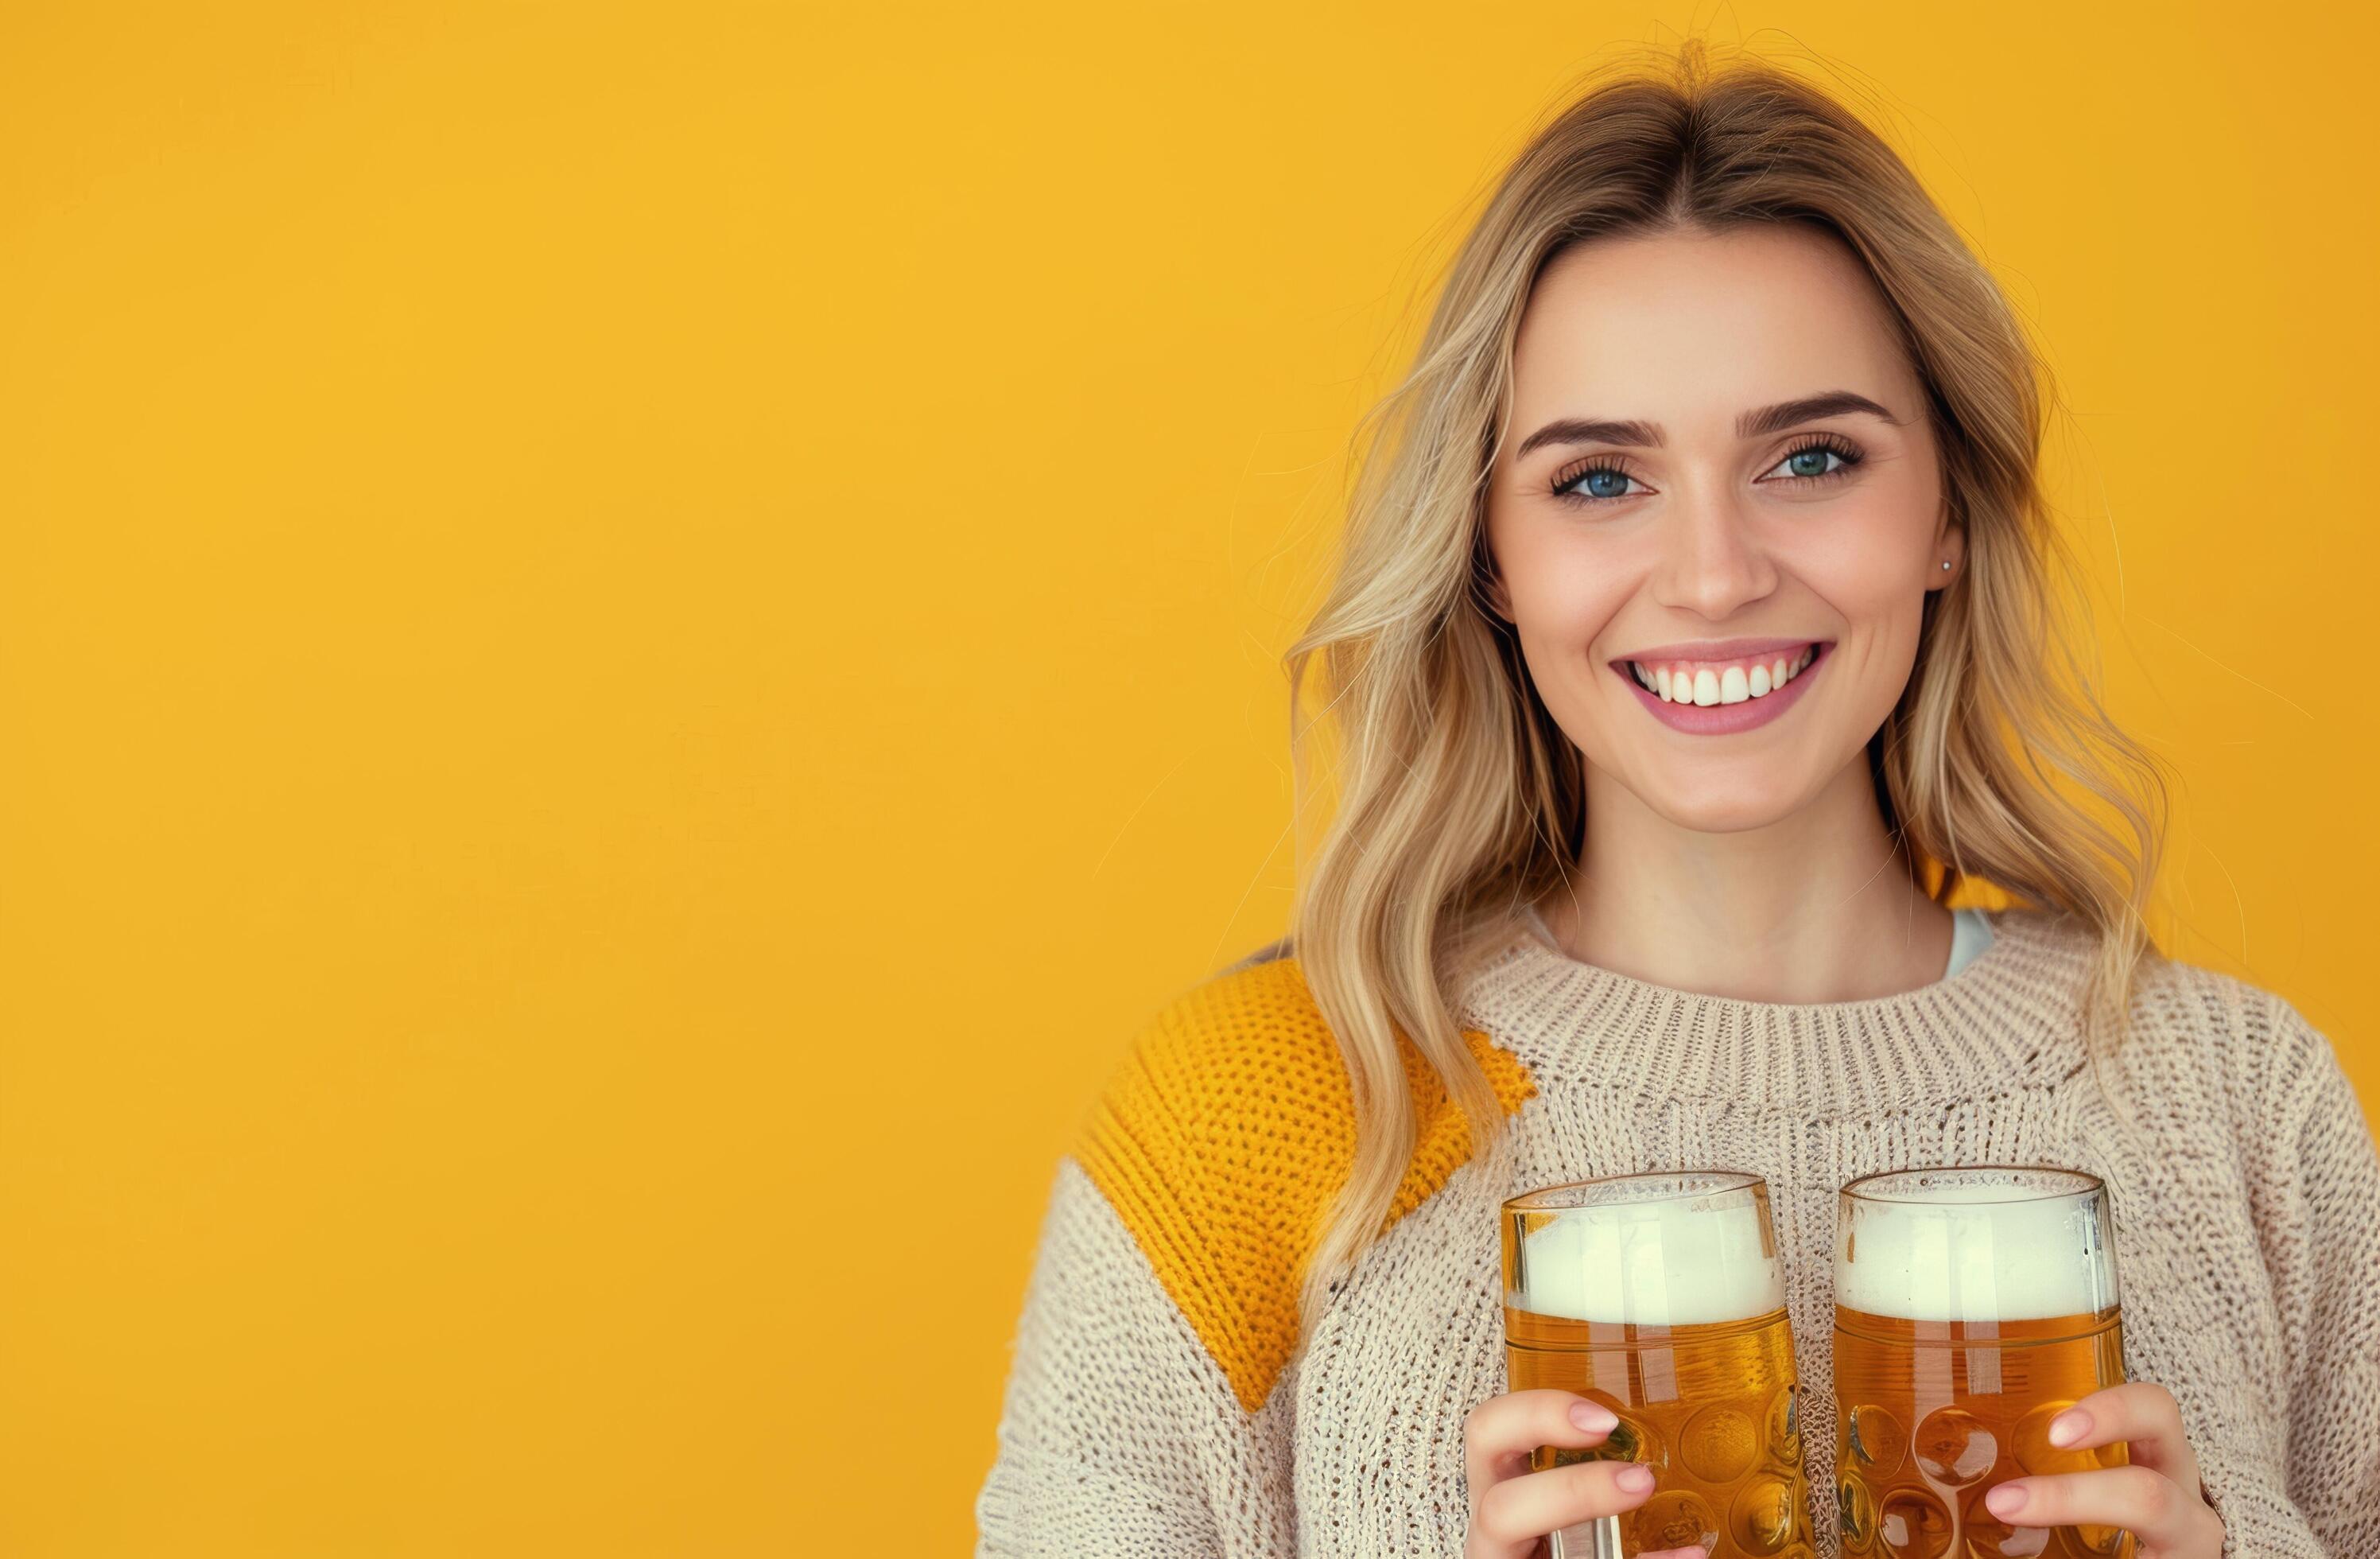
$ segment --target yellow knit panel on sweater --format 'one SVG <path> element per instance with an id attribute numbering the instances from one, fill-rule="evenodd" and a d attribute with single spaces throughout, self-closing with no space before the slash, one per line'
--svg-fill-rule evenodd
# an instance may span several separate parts
<path id="1" fill-rule="evenodd" d="M 1139 1037 L 1086 1121 L 1074 1153 L 1124 1224 L 1249 1412 L 1262 1407 L 1296 1345 L 1296 1289 L 1328 1202 L 1350 1173 L 1354 1139 L 1352 1089 L 1340 1054 L 1293 959 L 1280 959 L 1219 976 L 1170 1004 Z M 1388 1217 L 1390 1225 L 1438 1189 L 1472 1151 L 1467 1124 L 1419 1053 L 1400 1037 L 1418 1127 L 1417 1144 Z M 1524 1066 L 1477 1031 L 1464 1033 L 1509 1114 L 1536 1091 Z"/>

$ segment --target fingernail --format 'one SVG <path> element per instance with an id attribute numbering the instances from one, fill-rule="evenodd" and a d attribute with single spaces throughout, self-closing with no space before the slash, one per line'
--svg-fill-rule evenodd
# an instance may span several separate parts
<path id="1" fill-rule="evenodd" d="M 2052 1420 L 2047 1429 L 2047 1438 L 2053 1445 L 2063 1447 L 2078 1440 L 2092 1428 L 2093 1420 L 2088 1413 L 2078 1408 L 2062 1412 Z"/>
<path id="2" fill-rule="evenodd" d="M 1614 1477 L 1615 1485 L 1623 1492 L 1630 1493 L 1642 1493 L 1650 1491 L 1654 1484 L 1654 1476 L 1649 1468 L 1642 1464 L 1632 1463 L 1619 1470 Z"/>
<path id="3" fill-rule="evenodd" d="M 1985 1494 L 1985 1504 L 1994 1516 L 2004 1518 L 2016 1515 L 2023 1509 L 2027 1500 L 2027 1494 L 2023 1484 L 2010 1482 L 2002 1484 L 1992 1489 Z"/>
<path id="4" fill-rule="evenodd" d="M 1595 1432 L 1608 1432 L 1617 1428 L 1619 1419 L 1609 1407 L 1590 1400 L 1585 1400 L 1571 1406 L 1570 1419 L 1582 1431 Z"/>

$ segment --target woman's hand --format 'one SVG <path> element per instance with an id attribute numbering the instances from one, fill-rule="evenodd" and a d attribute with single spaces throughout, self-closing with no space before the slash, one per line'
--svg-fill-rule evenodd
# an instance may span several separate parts
<path id="1" fill-rule="evenodd" d="M 1570 1392 L 1544 1387 L 1491 1397 L 1469 1412 L 1464 1422 L 1465 1468 L 1471 1508 L 1463 1559 L 1529 1559 L 1546 1553 L 1548 1534 L 1605 1516 L 1622 1514 L 1642 1504 L 1655 1487 L 1652 1472 L 1641 1463 L 1597 1460 L 1530 1471 L 1530 1452 L 1541 1445 L 1584 1448 L 1600 1444 L 1619 1422 L 1609 1407 Z M 1641 1554 L 1637 1559 L 1705 1559 L 1698 1546 Z"/>
<path id="2" fill-rule="evenodd" d="M 2174 1399 L 2165 1388 L 2152 1382 L 2132 1381 L 2086 1395 L 2052 1419 L 2047 1431 L 2053 1446 L 2076 1451 L 2128 1441 L 2131 1465 L 2012 1479 L 1995 1486 L 1985 1496 L 1985 1505 L 1996 1517 L 2013 1526 L 2035 1527 L 2085 1524 L 2123 1529 L 2136 1536 L 2140 1559 L 2219 1559 L 2227 1532 L 2208 1500 Z"/>

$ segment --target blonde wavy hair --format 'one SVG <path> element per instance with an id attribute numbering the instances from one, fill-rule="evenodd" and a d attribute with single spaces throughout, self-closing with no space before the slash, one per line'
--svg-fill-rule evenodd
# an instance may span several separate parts
<path id="1" fill-rule="evenodd" d="M 2115 726 L 2093 691 L 2056 584 L 2080 576 L 2037 481 L 2047 379 L 1997 284 L 1886 140 L 1826 91 L 1764 60 L 1713 72 L 1694 41 L 1662 69 L 1609 68 L 1529 139 L 1453 256 L 1412 366 L 1356 429 L 1348 518 L 1334 579 L 1305 631 L 1287 653 L 1298 818 L 1327 798 L 1329 822 L 1302 859 L 1288 944 L 1344 1056 L 1357 1116 L 1354 1167 L 1320 1224 L 1298 1282 L 1302 1350 L 1343 1273 L 1380 1232 L 1417 1137 L 1401 1043 L 1410 1041 L 1464 1114 L 1481 1169 L 1500 1185 L 1508 1169 L 1501 1109 L 1451 1010 L 1465 973 L 1520 932 L 1526 910 L 1577 867 L 1585 805 L 1577 753 L 1534 688 L 1515 638 L 1488 607 L 1483 497 L 1507 418 L 1513 347 L 1533 281 L 1564 245 L 1600 237 L 1791 221 L 1833 234 L 1864 262 L 1899 326 L 1926 396 L 1953 521 L 1966 532 L 1964 570 L 1925 601 L 1915 665 L 1902 697 L 1866 750 L 1884 816 L 1921 888 L 1944 904 L 1969 880 L 2088 921 L 2100 944 L 2083 999 L 2092 1067 L 2119 1039 L 2141 961 L 2158 956 L 2143 920 L 2166 823 L 2162 762 Z"/>

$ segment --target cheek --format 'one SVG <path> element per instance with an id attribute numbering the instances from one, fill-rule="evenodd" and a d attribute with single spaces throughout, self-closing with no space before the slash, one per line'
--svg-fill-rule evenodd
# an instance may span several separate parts
<path id="1" fill-rule="evenodd" d="M 1590 675 L 1600 665 L 1591 652 L 1627 601 L 1624 571 L 1580 556 L 1549 556 L 1517 565 L 1507 577 L 1520 639 L 1541 686 L 1550 682 L 1575 682 Z"/>
<path id="2" fill-rule="evenodd" d="M 1830 672 L 1834 691 L 1825 707 L 1854 728 L 1861 741 L 1889 714 L 1904 694 L 1915 655 L 1930 568 L 1935 568 L 1930 525 L 1920 523 L 1921 502 L 1907 494 L 1878 492 L 1831 507 L 1822 526 L 1815 526 L 1776 554 L 1778 564 L 1822 602 L 1840 627 Z"/>
<path id="3" fill-rule="evenodd" d="M 1528 522 L 1491 528 L 1497 562 L 1522 640 L 1528 646 L 1565 645 L 1577 651 L 1604 630 L 1624 603 L 1630 589 L 1631 571 L 1625 547 L 1612 547 L 1585 529 L 1547 522 L 1533 515 Z"/>
<path id="4" fill-rule="evenodd" d="M 1931 548 L 1937 493 L 1907 466 L 1896 465 L 1882 479 L 1813 511 L 1813 522 L 1806 527 L 1790 527 L 1777 554 L 1778 562 L 1830 602 L 1850 621 L 1893 614 L 1902 603 L 1912 606 L 1927 583 L 1926 569 L 1936 567 Z"/>
<path id="5" fill-rule="evenodd" d="M 1522 652 L 1538 695 L 1560 727 L 1592 763 L 1608 768 L 1619 761 L 1625 719 L 1642 717 L 1629 703 L 1631 696 L 1603 664 L 1602 652 L 1609 648 L 1609 634 L 1630 601 L 1631 575 L 1621 560 L 1584 555 L 1586 549 L 1573 549 L 1515 564 L 1507 577 Z"/>
<path id="6" fill-rule="evenodd" d="M 1613 617 L 1621 598 L 1610 587 L 1611 572 L 1577 560 L 1566 560 L 1562 565 L 1547 566 L 1514 589 L 1515 611 L 1524 632 L 1569 636 L 1597 631 Z"/>

